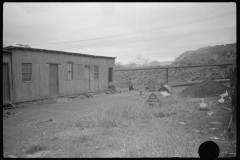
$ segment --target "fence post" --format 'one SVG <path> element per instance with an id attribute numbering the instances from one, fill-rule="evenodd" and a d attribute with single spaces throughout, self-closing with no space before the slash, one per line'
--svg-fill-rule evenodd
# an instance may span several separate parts
<path id="1" fill-rule="evenodd" d="M 166 77 L 165 82 L 167 85 L 168 83 L 168 68 L 166 68 L 165 70 L 166 74 L 165 72 L 166 76 L 165 79 Z"/>

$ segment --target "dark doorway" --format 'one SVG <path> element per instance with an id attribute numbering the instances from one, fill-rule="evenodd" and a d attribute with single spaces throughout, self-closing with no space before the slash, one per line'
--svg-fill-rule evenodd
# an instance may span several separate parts
<path id="1" fill-rule="evenodd" d="M 58 65 L 56 64 L 50 64 L 50 96 L 57 96 L 58 94 L 58 87 L 59 89 L 58 85 L 59 87 L 58 80 Z"/>
<path id="2" fill-rule="evenodd" d="M 108 83 L 113 81 L 113 68 L 109 68 L 108 77 Z"/>
<path id="3" fill-rule="evenodd" d="M 9 67 L 7 63 L 3 63 L 3 103 L 9 103 L 10 101 L 10 91 L 9 76 Z"/>

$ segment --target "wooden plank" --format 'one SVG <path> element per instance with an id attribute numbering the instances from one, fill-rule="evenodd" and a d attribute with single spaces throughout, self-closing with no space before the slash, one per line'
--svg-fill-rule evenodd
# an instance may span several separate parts
<path id="1" fill-rule="evenodd" d="M 176 84 L 168 84 L 172 87 L 175 87 L 188 86 L 194 85 L 203 81 L 193 81 L 191 82 L 182 83 Z M 225 79 L 223 80 L 212 80 L 220 83 L 228 83 L 231 81 L 229 79 Z"/>
<path id="2" fill-rule="evenodd" d="M 168 69 L 166 68 L 165 70 L 166 74 L 165 78 L 166 78 L 165 84 L 168 84 Z"/>
<path id="3" fill-rule="evenodd" d="M 39 77 L 40 79 L 39 75 L 40 77 L 39 68 L 39 63 L 32 63 L 32 84 L 31 95 L 31 99 L 36 99 L 40 98 L 39 95 Z"/>

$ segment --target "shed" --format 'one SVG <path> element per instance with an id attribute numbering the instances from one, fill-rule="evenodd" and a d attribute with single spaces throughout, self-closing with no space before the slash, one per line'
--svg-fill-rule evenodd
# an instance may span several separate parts
<path id="1" fill-rule="evenodd" d="M 104 91 L 108 90 L 108 83 L 113 80 L 113 70 L 115 59 L 116 57 L 99 56 L 86 54 L 44 49 L 9 46 L 4 48 L 3 59 L 3 63 L 5 78 L 4 83 L 10 85 L 3 85 L 10 87 L 6 87 L 3 92 L 5 94 L 4 101 L 8 99 L 13 103 L 44 99 L 51 97 L 74 95 L 93 92 Z"/>

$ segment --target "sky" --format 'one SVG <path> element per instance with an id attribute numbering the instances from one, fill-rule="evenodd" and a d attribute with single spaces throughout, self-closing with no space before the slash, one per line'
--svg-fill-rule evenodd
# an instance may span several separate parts
<path id="1" fill-rule="evenodd" d="M 121 2 L 111 3 L 102 2 L 96 3 L 91 2 L 67 3 L 35 3 L 22 3 L 24 2 L 17 3 L 5 2 L 3 6 L 3 45 L 10 45 L 22 44 L 37 48 L 71 52 L 104 56 L 117 57 L 115 61 L 122 64 L 127 64 L 134 61 L 139 55 L 144 59 L 148 59 L 151 61 L 173 61 L 176 57 L 185 52 L 191 50 L 196 50 L 201 47 L 226 44 L 232 43 L 236 43 L 236 4 L 232 2 L 219 3 L 215 2 L 209 3 L 198 3 L 194 2 L 190 3 L 170 3 L 150 2 L 146 3 L 142 2 L 120 3 Z"/>

